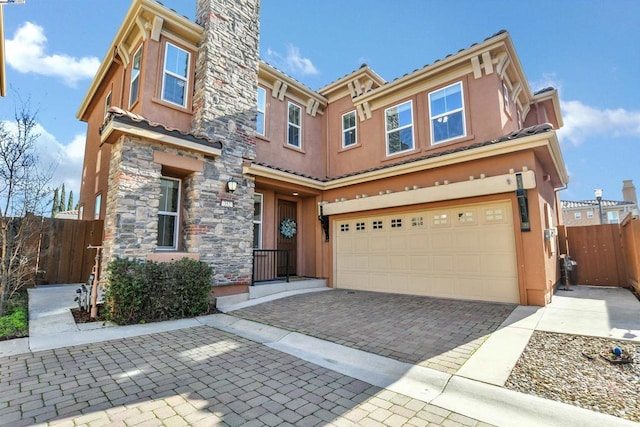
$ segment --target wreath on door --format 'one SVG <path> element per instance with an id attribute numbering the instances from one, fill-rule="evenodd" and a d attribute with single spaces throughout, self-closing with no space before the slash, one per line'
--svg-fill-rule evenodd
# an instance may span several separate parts
<path id="1" fill-rule="evenodd" d="M 283 236 L 287 238 L 291 238 L 295 236 L 297 231 L 296 221 L 290 218 L 285 218 L 281 221 L 280 226 L 280 232 Z"/>

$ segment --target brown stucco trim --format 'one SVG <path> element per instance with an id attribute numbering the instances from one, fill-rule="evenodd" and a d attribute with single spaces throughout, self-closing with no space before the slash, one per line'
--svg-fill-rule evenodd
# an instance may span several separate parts
<path id="1" fill-rule="evenodd" d="M 264 165 L 255 163 L 244 167 L 244 173 L 255 176 L 275 179 L 307 186 L 324 191 L 420 171 L 516 152 L 533 149 L 541 150 L 544 155 L 550 158 L 555 168 L 555 178 L 558 188 L 566 185 L 568 181 L 568 175 L 561 155 L 559 143 L 556 134 L 549 125 L 541 125 L 518 131 L 495 140 L 480 143 L 427 156 L 373 169 L 360 173 L 332 179 L 321 179 L 305 176 Z"/>

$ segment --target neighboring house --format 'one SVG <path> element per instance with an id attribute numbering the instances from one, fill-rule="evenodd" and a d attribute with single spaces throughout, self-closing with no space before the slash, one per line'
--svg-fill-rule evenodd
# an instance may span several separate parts
<path id="1" fill-rule="evenodd" d="M 324 279 L 332 287 L 539 305 L 548 303 L 559 277 L 555 231 L 559 218 L 559 190 L 566 187 L 568 179 L 555 130 L 562 126 L 557 92 L 550 88 L 532 94 L 509 34 L 504 31 L 388 83 L 366 65 L 315 91 L 258 59 L 258 1 L 197 0 L 196 24 L 151 0 L 134 0 L 77 114 L 88 126 L 80 206 L 82 219 L 104 218 L 104 261 L 120 256 L 167 261 L 186 256 L 206 262 L 214 268 L 214 296 L 246 292 L 251 282 L 255 248 L 288 250 L 293 274 Z"/>
<path id="2" fill-rule="evenodd" d="M 627 215 L 638 216 L 638 208 L 636 190 L 632 180 L 624 180 L 622 189 L 623 197 L 623 201 L 603 200 L 598 201 L 598 199 L 578 201 L 561 201 L 563 224 L 566 226 L 579 226 L 603 224 L 616 224 L 622 222 Z"/>

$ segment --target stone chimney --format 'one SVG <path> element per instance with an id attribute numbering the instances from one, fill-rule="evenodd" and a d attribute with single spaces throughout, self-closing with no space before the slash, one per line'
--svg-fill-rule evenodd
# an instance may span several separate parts
<path id="1" fill-rule="evenodd" d="M 243 175 L 243 163 L 255 159 L 256 151 L 254 136 L 256 123 L 259 56 L 258 46 L 259 34 L 259 0 L 197 0 L 196 11 L 196 22 L 204 28 L 204 35 L 198 47 L 195 77 L 192 126 L 195 133 L 203 133 L 223 145 L 222 153 L 217 159 L 207 159 L 201 180 L 190 187 L 195 193 L 188 199 L 193 201 L 186 223 L 188 229 L 205 230 L 201 233 L 192 233 L 187 236 L 189 247 L 198 248 L 200 259 L 213 267 L 215 285 L 233 284 L 246 285 L 251 283 L 253 247 L 253 237 L 254 181 L 252 177 Z M 237 191 L 231 193 L 226 191 L 226 184 L 232 179 L 238 183 Z"/>
<path id="2" fill-rule="evenodd" d="M 632 202 L 637 204 L 637 196 L 636 189 L 632 181 L 633 180 L 623 180 L 623 185 L 622 190 L 623 200 L 625 201 Z"/>

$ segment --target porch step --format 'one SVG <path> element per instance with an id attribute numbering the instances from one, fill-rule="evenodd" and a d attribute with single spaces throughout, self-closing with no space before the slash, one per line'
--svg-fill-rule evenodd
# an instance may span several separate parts
<path id="1" fill-rule="evenodd" d="M 296 280 L 288 282 L 277 282 L 265 284 L 259 284 L 249 287 L 249 299 L 259 298 L 287 291 L 307 289 L 320 288 L 326 287 L 326 279 L 304 279 L 302 280 Z"/>
<path id="2" fill-rule="evenodd" d="M 326 287 L 326 279 L 304 279 L 302 280 L 295 280 L 288 283 L 280 281 L 260 284 L 249 287 L 249 292 L 240 294 L 217 297 L 215 303 L 217 308 L 224 310 L 224 308 L 233 306 L 253 299 L 260 298 L 288 291 L 322 288 Z"/>

